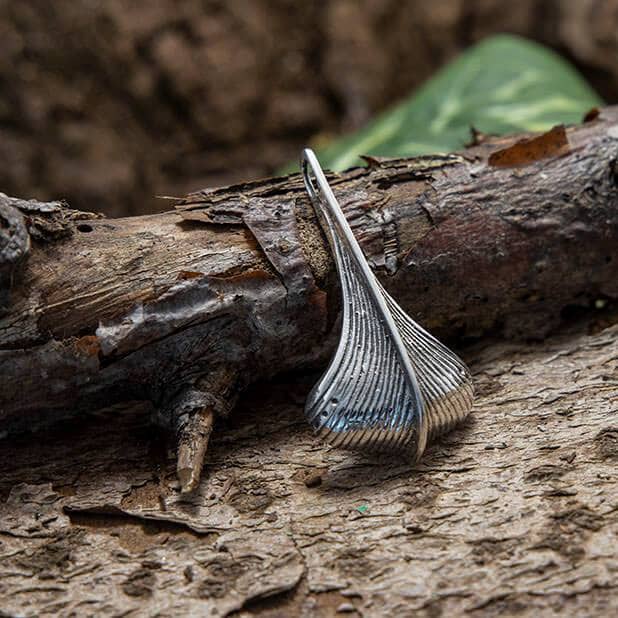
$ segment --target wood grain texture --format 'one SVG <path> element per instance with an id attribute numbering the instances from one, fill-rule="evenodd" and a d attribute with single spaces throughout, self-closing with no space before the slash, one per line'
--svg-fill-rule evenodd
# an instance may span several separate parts
<path id="1" fill-rule="evenodd" d="M 189 195 L 175 211 L 156 216 L 106 220 L 51 204 L 8 204 L 22 219 L 33 245 L 11 277 L 8 309 L 0 320 L 0 608 L 5 615 L 141 615 L 332 616 L 336 611 L 368 615 L 610 615 L 616 611 L 616 425 L 618 374 L 617 326 L 612 321 L 582 324 L 578 330 L 544 340 L 572 308 L 610 305 L 618 295 L 617 108 L 608 108 L 594 121 L 567 130 L 569 153 L 521 168 L 488 166 L 486 157 L 522 136 L 481 143 L 465 153 L 422 160 L 371 161 L 370 167 L 335 176 L 331 180 L 362 246 L 384 285 L 421 324 L 450 337 L 504 336 L 461 350 L 474 375 L 479 398 L 469 423 L 432 446 L 421 463 L 348 453 L 319 444 L 301 417 L 305 396 L 317 376 L 309 371 L 327 358 L 337 333 L 338 295 L 332 264 L 297 176 Z M 204 412 L 217 417 L 201 485 L 189 495 L 181 493 L 169 440 L 152 429 L 151 414 L 178 432 L 183 465 L 201 451 L 185 432 L 192 427 L 210 436 Z M 234 415 L 224 419 L 245 386 L 291 368 L 295 376 L 251 387 Z M 72 418 L 31 435 L 6 433 L 66 415 Z"/>
<path id="2" fill-rule="evenodd" d="M 0 421 L 28 426 L 36 415 L 43 420 L 121 400 L 146 399 L 155 403 L 165 423 L 174 418 L 173 403 L 185 393 L 208 393 L 208 375 L 233 368 L 237 377 L 224 380 L 226 396 L 210 403 L 225 413 L 234 394 L 256 379 L 320 362 L 331 352 L 340 296 L 331 259 L 297 175 L 194 194 L 184 199 L 175 212 L 122 219 L 103 219 L 55 206 L 28 216 L 30 236 L 37 240 L 12 287 L 10 309 L 0 320 Z M 569 154 L 515 168 L 498 168 L 487 164 L 488 155 L 519 138 L 515 137 L 479 145 L 459 155 L 378 162 L 331 178 L 333 187 L 368 259 L 388 291 L 422 325 L 439 336 L 475 337 L 492 330 L 514 338 L 542 338 L 561 321 L 561 312 L 573 306 L 589 307 L 598 299 L 618 298 L 618 203 L 616 160 L 618 152 L 618 108 L 607 108 L 596 120 L 568 130 Z"/>
<path id="3" fill-rule="evenodd" d="M 535 344 L 485 342 L 465 351 L 480 392 L 470 422 L 434 445 L 420 464 L 394 459 L 354 455 L 318 444 L 302 418 L 302 403 L 315 375 L 272 382 L 250 390 L 224 432 L 214 433 L 200 490 L 190 496 L 180 495 L 170 454 L 157 447 L 144 411 L 121 409 L 13 442 L 0 450 L 0 609 L 7 615 L 39 616 L 76 615 L 334 616 L 337 609 L 361 616 L 608 616 L 616 613 L 618 508 L 615 470 L 617 457 L 618 326 L 582 325 L 572 332 Z"/>

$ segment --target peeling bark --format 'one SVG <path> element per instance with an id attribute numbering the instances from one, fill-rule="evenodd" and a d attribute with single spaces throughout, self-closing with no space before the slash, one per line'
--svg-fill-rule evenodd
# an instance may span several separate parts
<path id="1" fill-rule="evenodd" d="M 618 327 L 589 322 L 542 343 L 532 344 L 485 341 L 464 350 L 478 388 L 478 401 L 469 422 L 431 447 L 422 462 L 413 466 L 398 458 L 349 453 L 317 444 L 302 418 L 302 401 L 316 376 L 293 377 L 251 389 L 224 431 L 213 436 L 200 489 L 189 495 L 181 494 L 172 457 L 156 445 L 144 409 L 116 409 L 36 435 L 5 440 L 0 454 L 0 609 L 7 615 L 179 615 L 331 617 L 337 612 L 366 616 L 608 616 L 616 614 L 618 509 L 615 467 L 617 458 Z"/>
<path id="2" fill-rule="evenodd" d="M 183 477 L 192 487 L 197 480 L 184 469 L 187 461 L 197 462 L 207 439 L 210 413 L 226 416 L 239 392 L 253 381 L 287 370 L 318 365 L 330 353 L 337 331 L 338 293 L 330 257 L 297 175 L 189 195 L 172 212 L 146 217 L 104 219 L 52 204 L 14 201 L 7 206 L 23 218 L 34 244 L 12 285 L 10 310 L 0 319 L 0 420 L 6 430 L 19 430 L 123 401 L 146 400 L 154 403 L 156 419 L 175 431 L 183 445 Z M 492 153 L 510 147 L 518 138 L 485 141 L 460 154 L 407 160 L 370 161 L 370 166 L 332 177 L 332 183 L 365 252 L 387 289 L 419 322 L 440 336 L 476 337 L 491 330 L 511 337 L 542 338 L 560 322 L 561 312 L 574 305 L 586 306 L 618 297 L 618 215 L 617 200 L 618 108 L 607 108 L 594 120 L 567 131 L 568 148 L 560 147 L 559 156 L 542 151 L 525 166 L 497 167 L 487 162 Z"/>

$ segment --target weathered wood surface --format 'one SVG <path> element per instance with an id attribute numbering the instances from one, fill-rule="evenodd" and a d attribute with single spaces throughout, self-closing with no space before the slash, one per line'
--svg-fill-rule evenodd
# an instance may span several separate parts
<path id="1" fill-rule="evenodd" d="M 68 209 L 57 203 L 43 204 L 2 198 L 2 208 L 24 221 L 2 226 L 3 235 L 16 243 L 26 228 L 33 245 L 5 254 L 3 276 L 12 285 L 0 321 L 0 421 L 5 429 L 28 427 L 37 421 L 77 414 L 119 401 L 146 400 L 154 403 L 158 419 L 179 432 L 183 476 L 192 488 L 198 479 L 185 477 L 201 457 L 214 415 L 225 416 L 244 387 L 257 379 L 324 361 L 337 330 L 338 293 L 331 260 L 297 175 L 188 196 L 174 212 L 123 219 L 104 219 Z M 568 130 L 568 148 L 520 167 L 498 167 L 488 164 L 488 155 L 513 143 L 513 137 L 479 145 L 459 155 L 380 162 L 333 177 L 333 184 L 363 248 L 388 290 L 425 326 L 442 336 L 475 337 L 492 330 L 510 337 L 542 338 L 559 323 L 565 308 L 618 297 L 618 211 L 617 202 L 618 108 L 607 108 L 598 118 Z"/>
<path id="2" fill-rule="evenodd" d="M 51 432 L 12 440 L 0 452 L 0 614 L 10 616 L 279 616 L 331 617 L 338 611 L 363 616 L 612 616 L 618 611 L 618 488 L 615 476 L 618 459 L 618 327 L 597 323 L 537 344 L 485 342 L 465 351 L 478 387 L 478 402 L 468 424 L 445 437 L 414 468 L 405 460 L 354 455 L 317 444 L 302 418 L 303 399 L 315 376 L 293 376 L 248 392 L 226 430 L 213 437 L 201 486 L 192 496 L 180 495 L 172 459 L 152 434 L 147 415 L 125 410 L 65 424 Z"/>
<path id="3" fill-rule="evenodd" d="M 75 417 L 40 433 L 3 437 L 0 454 L 0 616 L 154 615 L 331 616 L 337 611 L 366 616 L 612 615 L 618 611 L 617 494 L 615 467 L 618 460 L 618 328 L 614 314 L 538 343 L 483 342 L 462 350 L 477 380 L 478 401 L 469 422 L 431 447 L 421 463 L 345 452 L 317 443 L 302 417 L 303 398 L 317 376 L 307 371 L 253 388 L 241 400 L 240 408 L 213 437 L 201 485 L 191 494 L 181 494 L 171 446 L 150 424 L 150 408 L 124 405 L 94 417 L 82 413 L 104 403 L 132 396 L 170 405 L 186 412 L 187 401 L 217 392 L 220 404 L 232 401 L 243 384 L 284 369 L 309 364 L 329 350 L 326 334 L 335 330 L 337 296 L 329 261 L 296 178 L 213 192 L 177 212 L 146 218 L 103 220 L 52 205 L 2 199 L 5 260 L 0 275 L 12 285 L 0 324 L 1 403 L 3 430 L 15 421 L 73 412 Z M 411 162 L 391 162 L 333 180 L 365 249 L 386 284 L 422 322 L 446 335 L 476 335 L 485 332 L 540 339 L 558 324 L 565 308 L 610 302 L 617 294 L 616 109 L 609 109 L 598 120 L 569 132 L 571 153 L 511 170 L 486 166 L 491 145 L 421 170 Z M 33 245 L 23 244 L 14 214 L 21 214 Z M 283 245 L 272 245 L 282 226 L 288 231 Z"/>
<path id="4" fill-rule="evenodd" d="M 338 610 L 367 615 L 609 614 L 616 610 L 616 496 L 618 352 L 616 325 L 597 323 L 537 344 L 486 342 L 463 350 L 475 376 L 480 398 L 469 423 L 433 446 L 420 464 L 337 451 L 316 442 L 301 416 L 304 395 L 316 376 L 305 369 L 328 354 L 338 303 L 331 264 L 297 178 L 243 185 L 191 197 L 174 213 L 109 221 L 54 205 L 1 199 L 4 309 L 0 322 L 0 414 L 2 431 L 70 413 L 73 418 L 37 434 L 3 437 L 0 453 L 0 611 L 7 615 L 331 615 Z M 572 306 L 592 307 L 618 297 L 617 110 L 611 107 L 596 120 L 569 131 L 570 151 L 519 168 L 487 166 L 487 154 L 510 143 L 478 146 L 463 155 L 423 161 L 392 161 L 337 176 L 332 180 L 364 249 L 386 285 L 419 320 L 444 336 L 476 336 L 485 332 L 541 340 Z M 304 373 L 248 391 L 237 413 L 213 437 L 203 481 L 192 495 L 182 494 L 174 471 L 173 448 L 149 424 L 150 403 L 141 412 L 127 403 L 96 418 L 83 414 L 103 405 L 134 398 L 149 401 L 158 415 L 204 433 L 211 431 L 202 411 L 223 415 L 245 384 L 293 367 Z"/>

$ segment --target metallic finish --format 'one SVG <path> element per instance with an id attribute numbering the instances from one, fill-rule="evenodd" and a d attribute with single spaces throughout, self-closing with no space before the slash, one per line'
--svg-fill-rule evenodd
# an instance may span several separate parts
<path id="1" fill-rule="evenodd" d="M 301 163 L 305 184 L 318 218 L 328 238 L 335 260 L 341 284 L 343 300 L 342 330 L 338 348 L 327 370 L 309 395 L 305 408 L 306 417 L 318 434 L 332 444 L 351 448 L 358 447 L 386 450 L 404 447 L 412 448 L 417 459 L 422 455 L 429 437 L 447 430 L 468 415 L 473 403 L 473 390 L 470 374 L 463 362 L 447 348 L 410 318 L 384 289 L 371 270 L 313 152 L 305 148 Z"/>

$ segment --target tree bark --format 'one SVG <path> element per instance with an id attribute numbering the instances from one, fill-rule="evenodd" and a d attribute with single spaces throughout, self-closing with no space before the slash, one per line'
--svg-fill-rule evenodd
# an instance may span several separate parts
<path id="1" fill-rule="evenodd" d="M 349 453 L 317 444 L 301 415 L 304 398 L 317 375 L 293 376 L 248 391 L 226 429 L 213 437 L 200 490 L 181 496 L 172 461 L 150 430 L 144 414 L 124 408 L 35 435 L 5 440 L 0 450 L 0 611 L 5 616 L 134 615 L 328 618 L 334 615 L 375 616 L 610 616 L 616 613 L 618 510 L 616 500 L 618 353 L 618 328 L 593 321 L 538 344 L 485 341 L 465 350 L 477 387 L 477 403 L 469 422 L 432 447 L 415 467 L 402 458 Z"/>
<path id="2" fill-rule="evenodd" d="M 12 285 L 6 314 L 0 320 L 0 420 L 5 428 L 22 429 L 69 414 L 75 415 L 121 401 L 146 400 L 153 402 L 158 420 L 177 432 L 182 465 L 179 471 L 193 490 L 198 479 L 188 471 L 198 465 L 210 432 L 212 415 L 226 416 L 240 391 L 254 380 L 325 361 L 337 334 L 338 293 L 333 265 L 298 175 L 194 194 L 182 200 L 173 213 L 122 219 L 103 219 L 58 205 L 3 199 L 3 208 L 13 216 L 2 234 L 23 246 L 3 262 Z M 365 252 L 387 289 L 420 323 L 442 337 L 477 337 L 488 332 L 523 338 L 542 338 L 560 322 L 561 312 L 575 305 L 586 306 L 618 297 L 618 216 L 617 199 L 618 108 L 608 108 L 588 123 L 568 130 L 559 151 L 545 137 L 510 150 L 517 139 L 488 140 L 462 153 L 409 160 L 370 161 L 370 166 L 332 177 L 332 183 Z"/>

